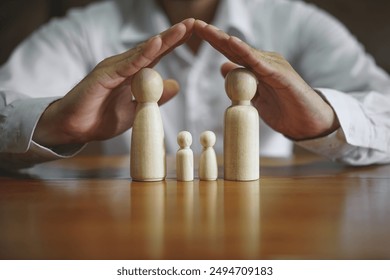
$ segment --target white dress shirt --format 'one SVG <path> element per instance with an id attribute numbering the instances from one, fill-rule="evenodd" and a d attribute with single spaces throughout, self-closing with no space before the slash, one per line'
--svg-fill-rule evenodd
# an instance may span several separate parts
<path id="1" fill-rule="evenodd" d="M 299 1 L 277 0 L 222 0 L 213 24 L 232 35 L 236 36 L 258 49 L 277 52 L 283 55 L 310 86 L 314 88 L 331 104 L 341 124 L 341 128 L 328 136 L 312 140 L 297 142 L 302 146 L 334 160 L 356 165 L 390 162 L 390 79 L 387 73 L 380 69 L 353 36 L 335 19 L 315 7 Z M 17 168 L 44 161 L 72 156 L 76 153 L 129 154 L 131 131 L 106 141 L 89 143 L 83 147 L 62 147 L 52 150 L 41 146 L 32 140 L 34 129 L 42 113 L 49 104 L 64 95 L 92 70 L 95 65 L 105 58 L 122 52 L 170 27 L 167 17 L 154 1 L 123 0 L 100 2 L 81 9 L 74 9 L 64 19 L 54 19 L 35 32 L 16 49 L 8 61 L 0 70 L 0 166 Z M 223 114 L 230 103 L 224 89 L 224 81 L 220 73 L 220 65 L 228 60 L 204 41 L 196 57 L 185 45 L 179 47 L 163 58 L 155 68 L 164 78 L 175 78 L 181 86 L 180 94 L 160 108 L 164 124 L 167 152 L 173 154 L 179 149 L 175 138 L 180 130 L 189 130 L 195 139 L 192 148 L 196 154 L 202 150 L 198 140 L 202 130 L 213 130 L 217 135 L 216 152 L 221 153 L 223 149 Z M 262 155 L 273 156 L 289 156 L 292 152 L 292 142 L 282 135 L 277 133 L 261 121 L 260 130 L 260 150 Z"/>

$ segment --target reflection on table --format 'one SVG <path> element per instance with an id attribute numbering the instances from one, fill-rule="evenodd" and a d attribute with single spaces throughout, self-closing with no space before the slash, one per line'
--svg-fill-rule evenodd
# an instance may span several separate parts
<path id="1" fill-rule="evenodd" d="M 284 159 L 261 158 L 261 180 L 248 182 L 211 181 L 176 182 L 174 157 L 168 160 L 169 175 L 166 181 L 151 183 L 132 182 L 129 177 L 129 157 L 80 157 L 38 165 L 20 174 L 0 173 L 0 259 L 386 259 L 390 258 L 390 246 L 387 241 L 390 234 L 390 179 L 390 166 L 348 167 L 310 155 Z"/>

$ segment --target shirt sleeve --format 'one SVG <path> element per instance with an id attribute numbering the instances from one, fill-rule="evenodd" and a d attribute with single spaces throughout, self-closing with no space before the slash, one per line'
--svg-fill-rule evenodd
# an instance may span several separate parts
<path id="1" fill-rule="evenodd" d="M 362 45 L 335 19 L 314 7 L 310 6 L 301 10 L 301 18 L 306 20 L 301 21 L 298 46 L 301 52 L 300 58 L 294 66 L 301 75 L 313 88 L 317 89 L 332 107 L 337 116 L 341 126 L 339 130 L 325 137 L 312 140 L 296 142 L 301 146 L 331 159 L 354 165 L 364 165 L 378 163 L 390 163 L 390 78 L 388 74 L 375 64 L 371 56 L 366 53 Z"/>
<path id="2" fill-rule="evenodd" d="M 353 97 L 344 93 L 329 89 L 321 89 L 321 94 L 332 106 L 339 120 L 341 128 L 327 136 L 310 140 L 295 142 L 300 146 L 309 150 L 336 161 L 340 161 L 352 165 L 364 165 L 390 163 L 390 115 L 389 111 L 390 105 L 390 100 L 381 94 L 374 92 L 365 93 L 365 100 L 363 104 Z"/>
<path id="3" fill-rule="evenodd" d="M 49 104 L 63 96 L 72 88 L 89 72 L 92 67 L 91 59 L 86 41 L 86 30 L 80 13 L 76 13 L 64 19 L 53 20 L 48 24 L 35 32 L 17 47 L 6 64 L 0 68 L 0 166 L 17 168 L 26 167 L 43 161 L 70 156 L 78 151 L 82 147 L 59 147 L 58 152 L 43 147 L 31 140 L 37 123 L 40 117 Z"/>
<path id="4" fill-rule="evenodd" d="M 85 145 L 67 145 L 61 146 L 51 149 L 40 145 L 32 140 L 33 131 L 39 118 L 48 105 L 57 99 L 56 97 L 49 98 L 23 99 L 15 100 L 11 105 L 4 108 L 1 113 L 2 120 L 1 123 L 1 132 L 0 151 L 0 169 L 13 170 L 30 167 L 38 163 L 57 159 L 70 157 L 78 153 Z"/>

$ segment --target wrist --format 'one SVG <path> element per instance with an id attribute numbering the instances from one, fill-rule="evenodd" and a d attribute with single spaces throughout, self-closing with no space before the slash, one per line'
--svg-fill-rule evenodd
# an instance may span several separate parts
<path id="1" fill-rule="evenodd" d="M 340 128 L 340 124 L 336 114 L 331 106 L 324 99 L 322 106 L 319 106 L 315 114 L 310 117 L 307 117 L 298 122 L 299 127 L 297 127 L 291 135 L 285 135 L 289 138 L 295 141 L 299 141 L 310 140 L 323 137 L 328 135 Z"/>
<path id="2" fill-rule="evenodd" d="M 68 133 L 66 133 L 65 126 L 61 123 L 60 116 L 61 116 L 59 108 L 60 100 L 56 100 L 48 106 L 39 119 L 35 128 L 32 138 L 32 140 L 38 144 L 48 148 L 51 148 L 64 145 L 77 144 L 83 144 L 77 141 Z"/>

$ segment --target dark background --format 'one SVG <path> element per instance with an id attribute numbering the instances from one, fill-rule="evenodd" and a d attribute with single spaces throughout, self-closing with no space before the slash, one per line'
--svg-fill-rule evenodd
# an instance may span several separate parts
<path id="1" fill-rule="evenodd" d="M 377 63 L 390 73 L 390 56 L 388 53 L 390 50 L 390 0 L 306 0 L 306 2 L 313 3 L 332 14 L 347 26 L 347 27 L 376 59 Z M 70 7 L 81 6 L 98 0 L 5 0 L 1 0 L 0 5 L 0 64 L 4 63 L 15 46 L 24 38 L 40 25 L 46 22 L 52 17 L 63 16 Z"/>

